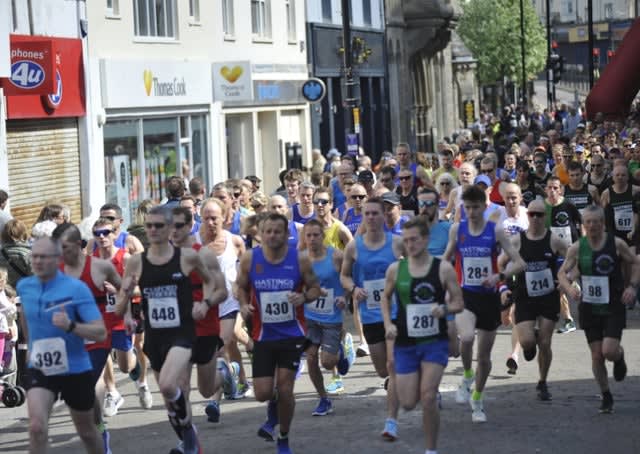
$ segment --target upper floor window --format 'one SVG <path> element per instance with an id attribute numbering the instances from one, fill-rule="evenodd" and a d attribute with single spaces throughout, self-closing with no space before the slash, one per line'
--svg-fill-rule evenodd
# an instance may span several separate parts
<path id="1" fill-rule="evenodd" d="M 372 24 L 372 15 L 371 0 L 362 0 L 363 12 L 363 24 L 366 26 L 371 26 Z"/>
<path id="2" fill-rule="evenodd" d="M 322 14 L 323 22 L 332 22 L 332 0 L 322 0 Z"/>
<path id="3" fill-rule="evenodd" d="M 191 21 L 194 22 L 200 22 L 200 15 L 199 0 L 189 0 L 189 16 Z"/>
<path id="4" fill-rule="evenodd" d="M 142 37 L 177 38 L 176 13 L 175 0 L 133 0 L 134 8 L 134 19 L 135 35 Z"/>
<path id="5" fill-rule="evenodd" d="M 271 0 L 251 0 L 252 24 L 252 33 L 254 37 L 265 38 L 272 38 L 271 13 Z"/>
<path id="6" fill-rule="evenodd" d="M 606 3 L 604 6 L 604 18 L 607 19 L 611 19 L 613 16 L 613 4 L 611 3 Z"/>
<path id="7" fill-rule="evenodd" d="M 106 0 L 106 13 L 109 15 L 115 16 L 119 15 L 119 9 L 118 0 Z"/>
<path id="8" fill-rule="evenodd" d="M 234 9 L 233 0 L 221 0 L 222 8 L 223 32 L 225 36 L 232 36 L 235 34 L 234 25 Z"/>
<path id="9" fill-rule="evenodd" d="M 296 25 L 295 0 L 285 0 L 286 13 L 287 27 L 287 34 L 288 42 L 293 43 L 297 42 Z"/>

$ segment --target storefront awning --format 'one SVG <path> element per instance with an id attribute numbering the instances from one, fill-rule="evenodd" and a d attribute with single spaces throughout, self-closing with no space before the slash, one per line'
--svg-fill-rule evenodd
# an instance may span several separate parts
<path id="1" fill-rule="evenodd" d="M 600 78 L 594 86 L 588 96 L 586 102 L 587 117 L 592 120 L 601 112 L 604 120 L 624 120 L 629 114 L 631 103 L 640 90 L 640 47 L 640 19 L 636 19 L 617 49 L 615 55 L 606 67 Z"/>

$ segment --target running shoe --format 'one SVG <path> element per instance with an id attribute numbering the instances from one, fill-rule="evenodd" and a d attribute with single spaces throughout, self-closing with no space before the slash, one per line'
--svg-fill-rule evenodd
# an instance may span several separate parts
<path id="1" fill-rule="evenodd" d="M 333 408 L 331 400 L 327 398 L 321 398 L 318 405 L 314 411 L 313 410 L 312 416 L 325 416 L 331 413 L 333 413 Z"/>
<path id="2" fill-rule="evenodd" d="M 469 400 L 472 411 L 472 423 L 483 423 L 487 422 L 487 418 L 483 406 L 483 400 L 475 400 L 471 399 Z"/>
<path id="3" fill-rule="evenodd" d="M 243 383 L 239 382 L 237 385 L 237 389 L 235 397 L 236 400 L 243 399 L 247 397 L 253 397 L 253 389 L 249 381 Z"/>
<path id="4" fill-rule="evenodd" d="M 191 424 L 189 428 L 183 430 L 183 450 L 184 454 L 202 454 L 202 449 L 197 435 L 197 431 L 195 425 Z"/>
<path id="5" fill-rule="evenodd" d="M 169 453 L 170 454 L 184 454 L 184 450 L 183 445 L 184 444 L 182 440 L 180 440 L 175 448 L 172 448 Z"/>
<path id="6" fill-rule="evenodd" d="M 136 382 L 140 377 L 141 371 L 141 367 L 140 363 L 136 360 L 136 364 L 134 368 L 129 372 L 129 377 L 132 381 Z"/>
<path id="7" fill-rule="evenodd" d="M 349 371 L 349 362 L 345 354 L 344 348 L 342 344 L 340 344 L 339 347 L 339 358 L 337 364 L 337 369 L 338 373 L 342 376 L 346 375 Z"/>
<path id="8" fill-rule="evenodd" d="M 576 325 L 574 320 L 570 319 L 566 319 L 563 324 L 557 331 L 557 333 L 561 334 L 565 334 L 571 332 L 576 331 Z"/>
<path id="9" fill-rule="evenodd" d="M 219 404 L 216 400 L 211 400 L 205 408 L 205 412 L 208 418 L 208 421 L 214 423 L 218 423 L 220 419 L 220 411 Z"/>
<path id="10" fill-rule="evenodd" d="M 608 414 L 613 413 L 613 406 L 614 402 L 611 394 L 608 390 L 607 392 L 602 393 L 601 404 L 599 409 L 599 413 L 604 414 Z"/>
<path id="11" fill-rule="evenodd" d="M 368 345 L 365 341 L 365 343 L 361 342 L 356 351 L 356 356 L 358 357 L 362 357 L 369 356 L 370 354 Z"/>
<path id="12" fill-rule="evenodd" d="M 513 356 L 511 356 L 506 360 L 507 373 L 511 375 L 515 375 L 518 368 L 518 364 L 516 360 Z"/>
<path id="13" fill-rule="evenodd" d="M 153 404 L 153 400 L 152 395 L 147 384 L 143 384 L 138 387 L 138 395 L 141 407 L 145 409 L 151 409 Z"/>
<path id="14" fill-rule="evenodd" d="M 389 441 L 394 441 L 398 438 L 397 429 L 397 422 L 395 419 L 387 418 L 385 421 L 385 425 L 383 430 L 381 434 L 383 438 Z"/>
<path id="15" fill-rule="evenodd" d="M 345 357 L 346 357 L 349 363 L 349 368 L 355 363 L 357 355 L 356 356 L 356 351 L 354 348 L 354 344 L 352 335 L 348 332 L 346 332 L 342 342 Z"/>
<path id="16" fill-rule="evenodd" d="M 330 383 L 327 385 L 325 387 L 326 392 L 331 395 L 335 395 L 344 393 L 345 391 L 341 377 L 333 377 Z"/>
<path id="17" fill-rule="evenodd" d="M 548 389 L 547 383 L 539 381 L 536 387 L 538 399 L 542 401 L 550 401 L 552 400 L 552 396 Z"/>
<path id="18" fill-rule="evenodd" d="M 293 454 L 293 453 L 289 447 L 288 440 L 288 438 L 278 438 L 277 443 L 277 454 Z"/>
<path id="19" fill-rule="evenodd" d="M 460 404 L 464 404 L 464 403 L 468 402 L 471 395 L 471 387 L 474 382 L 474 376 L 468 379 L 463 377 L 463 378 L 458 388 L 456 395 L 456 402 Z"/>
<path id="20" fill-rule="evenodd" d="M 277 400 L 270 400 L 268 404 L 267 411 L 267 419 L 259 429 L 258 432 L 258 436 L 259 436 L 267 441 L 275 441 L 276 436 L 275 431 L 275 427 L 278 423 L 277 404 Z"/>
<path id="21" fill-rule="evenodd" d="M 614 362 L 613 373 L 614 379 L 617 381 L 623 381 L 627 374 L 627 366 L 624 357 L 624 351 L 623 349 L 620 359 Z"/>
<path id="22" fill-rule="evenodd" d="M 119 392 L 116 391 L 115 393 L 107 392 L 105 396 L 103 409 L 103 413 L 105 417 L 112 417 L 116 415 L 119 409 L 124 403 L 124 399 Z"/>
<path id="23" fill-rule="evenodd" d="M 223 382 L 222 386 L 225 399 L 232 399 L 236 392 L 236 381 L 232 370 L 223 358 L 217 358 L 217 371 L 221 374 Z M 233 362 L 232 365 L 233 368 Z"/>

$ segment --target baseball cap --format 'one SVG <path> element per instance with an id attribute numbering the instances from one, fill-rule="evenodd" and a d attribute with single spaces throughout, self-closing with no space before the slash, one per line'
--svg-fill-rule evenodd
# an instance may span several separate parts
<path id="1" fill-rule="evenodd" d="M 333 148 L 329 150 L 327 154 L 327 158 L 332 158 L 341 156 L 340 152 L 335 148 Z"/>
<path id="2" fill-rule="evenodd" d="M 474 185 L 483 184 L 484 184 L 488 187 L 487 188 L 491 186 L 491 182 L 490 178 L 486 175 L 478 175 L 474 180 Z"/>
<path id="3" fill-rule="evenodd" d="M 580 145 L 577 145 L 575 148 L 575 152 L 578 153 L 584 153 L 584 146 Z"/>
<path id="4" fill-rule="evenodd" d="M 576 129 L 585 129 L 585 124 L 583 123 L 579 123 L 576 127 Z"/>
<path id="5" fill-rule="evenodd" d="M 382 198 L 383 202 L 387 202 L 392 204 L 395 205 L 399 205 L 400 203 L 400 198 L 398 194 L 390 191 L 383 194 L 381 198 Z"/>

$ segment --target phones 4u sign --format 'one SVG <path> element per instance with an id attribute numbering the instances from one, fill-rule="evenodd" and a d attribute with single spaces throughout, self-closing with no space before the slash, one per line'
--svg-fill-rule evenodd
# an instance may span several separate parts
<path id="1" fill-rule="evenodd" d="M 55 47 L 52 39 L 33 39 L 33 37 L 24 37 L 16 35 L 11 35 L 10 40 L 11 70 L 9 78 L 3 80 L 2 85 L 6 96 L 19 95 L 47 95 L 56 92 L 55 70 Z"/>

